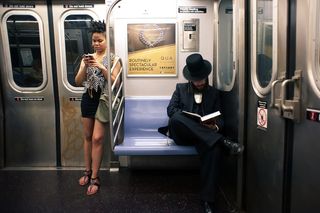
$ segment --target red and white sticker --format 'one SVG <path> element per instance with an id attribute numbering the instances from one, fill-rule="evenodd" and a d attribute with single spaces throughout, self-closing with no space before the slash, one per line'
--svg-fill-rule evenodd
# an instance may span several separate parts
<path id="1" fill-rule="evenodd" d="M 268 125 L 267 119 L 268 121 L 267 117 L 268 119 L 268 112 L 266 108 L 262 107 L 258 107 L 257 110 L 257 124 L 258 126 L 263 128 L 267 128 L 267 123 Z"/>

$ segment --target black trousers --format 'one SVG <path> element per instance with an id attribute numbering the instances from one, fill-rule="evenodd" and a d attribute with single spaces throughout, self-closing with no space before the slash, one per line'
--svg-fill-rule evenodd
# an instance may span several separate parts
<path id="1" fill-rule="evenodd" d="M 200 173 L 201 179 L 201 199 L 205 201 L 214 202 L 218 179 L 220 172 L 220 164 L 222 153 L 222 148 L 220 140 L 222 139 L 222 135 L 209 128 L 204 126 L 196 121 L 186 116 L 181 113 L 176 113 L 169 119 L 169 129 L 170 137 L 174 140 L 177 145 L 194 145 L 196 149 L 200 156 L 201 164 L 201 169 Z"/>

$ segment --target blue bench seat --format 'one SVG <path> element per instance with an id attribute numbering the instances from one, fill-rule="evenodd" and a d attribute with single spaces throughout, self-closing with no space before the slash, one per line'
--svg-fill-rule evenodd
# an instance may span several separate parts
<path id="1" fill-rule="evenodd" d="M 124 139 L 123 143 L 115 146 L 113 154 L 121 156 L 142 155 L 197 155 L 197 153 L 194 146 L 179 146 L 175 144 L 173 140 L 158 132 L 158 128 L 167 125 L 168 121 L 168 117 L 166 111 L 166 109 L 170 100 L 170 97 L 126 97 L 125 102 L 124 129 Z"/>

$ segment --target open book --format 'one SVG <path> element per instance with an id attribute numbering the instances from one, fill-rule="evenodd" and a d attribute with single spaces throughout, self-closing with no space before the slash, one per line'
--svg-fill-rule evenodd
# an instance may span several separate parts
<path id="1" fill-rule="evenodd" d="M 200 114 L 193 113 L 186 111 L 181 111 L 184 113 L 188 116 L 195 119 L 201 121 L 199 122 L 210 123 L 212 121 L 214 121 L 216 117 L 220 116 L 221 115 L 220 111 L 217 111 L 210 114 L 203 116 L 198 115 Z"/>

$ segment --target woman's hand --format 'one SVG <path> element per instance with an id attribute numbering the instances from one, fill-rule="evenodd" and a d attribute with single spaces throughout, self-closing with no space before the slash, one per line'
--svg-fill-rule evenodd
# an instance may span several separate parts
<path id="1" fill-rule="evenodd" d="M 87 55 L 83 55 L 83 61 L 86 66 L 91 66 L 92 59 L 93 61 L 94 59 L 94 58 L 92 54 L 85 54 Z"/>
<path id="2" fill-rule="evenodd" d="M 105 66 L 101 63 L 97 62 L 99 61 L 92 56 L 94 55 L 86 55 L 88 56 L 84 57 L 84 59 L 83 59 L 85 64 L 88 66 L 96 67 L 97 68 L 103 71 L 103 73 L 106 69 Z"/>
<path id="3" fill-rule="evenodd" d="M 103 71 L 106 69 L 104 65 L 100 63 L 95 59 L 90 59 L 88 63 L 89 65 L 90 66 L 95 67 Z"/>

